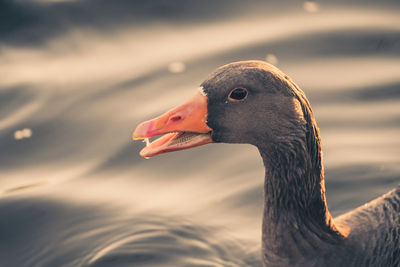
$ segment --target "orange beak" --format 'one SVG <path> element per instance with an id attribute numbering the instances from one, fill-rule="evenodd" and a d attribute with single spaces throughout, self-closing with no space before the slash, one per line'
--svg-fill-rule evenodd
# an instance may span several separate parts
<path id="1" fill-rule="evenodd" d="M 147 158 L 163 153 L 191 148 L 213 142 L 212 141 L 211 134 L 212 129 L 207 126 L 206 122 L 208 113 L 207 112 L 207 97 L 199 92 L 197 92 L 189 101 L 177 107 L 154 119 L 142 123 L 138 125 L 133 133 L 133 140 L 144 139 L 150 138 L 159 135 L 163 135 L 163 136 L 148 144 L 140 153 L 141 156 Z"/>

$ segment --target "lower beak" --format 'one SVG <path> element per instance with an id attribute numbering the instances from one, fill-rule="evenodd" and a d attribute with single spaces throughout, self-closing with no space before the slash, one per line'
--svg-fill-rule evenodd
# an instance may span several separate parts
<path id="1" fill-rule="evenodd" d="M 199 92 L 197 92 L 189 101 L 173 109 L 154 119 L 142 123 L 138 125 L 133 133 L 133 140 L 146 139 L 147 146 L 141 150 L 140 155 L 146 158 L 154 156 L 163 153 L 186 149 L 206 144 L 212 142 L 211 133 L 212 129 L 206 124 L 207 116 L 207 97 Z M 164 135 L 149 144 L 148 138 L 154 137 L 160 135 Z"/>

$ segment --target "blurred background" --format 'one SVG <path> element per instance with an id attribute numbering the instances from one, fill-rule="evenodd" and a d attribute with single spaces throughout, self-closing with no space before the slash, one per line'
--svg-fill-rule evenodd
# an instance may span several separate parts
<path id="1" fill-rule="evenodd" d="M 297 82 L 309 97 L 322 133 L 328 205 L 335 216 L 375 198 L 397 185 L 400 180 L 400 4 L 397 0 L 306 1 L 174 0 L 133 1 L 121 0 L 0 0 L 0 266 L 262 266 L 260 256 L 263 167 L 257 150 L 252 146 L 215 144 L 159 156 L 146 161 L 137 155 L 145 144 L 131 141 L 131 134 L 137 124 L 160 114 L 189 98 L 212 70 L 229 62 L 252 59 L 265 60 L 277 66 Z"/>

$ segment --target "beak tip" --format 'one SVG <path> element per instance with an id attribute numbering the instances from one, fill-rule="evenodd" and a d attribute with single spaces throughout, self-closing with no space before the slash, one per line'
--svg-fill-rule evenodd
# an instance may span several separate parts
<path id="1" fill-rule="evenodd" d="M 148 147 L 143 148 L 140 152 L 139 151 L 140 156 L 146 159 L 149 159 L 150 157 L 147 152 L 148 152 L 146 148 Z"/>
<path id="2" fill-rule="evenodd" d="M 133 132 L 132 135 L 132 140 L 134 140 L 134 141 L 142 139 L 136 132 Z"/>
<path id="3" fill-rule="evenodd" d="M 132 134 L 132 140 L 135 140 L 133 141 L 138 140 L 140 139 L 139 134 L 138 136 L 136 129 Z"/>
<path id="4" fill-rule="evenodd" d="M 132 140 L 138 140 L 142 139 L 146 137 L 146 135 L 148 128 L 146 124 L 144 123 L 142 123 L 138 125 L 132 134 Z"/>
<path id="5" fill-rule="evenodd" d="M 157 131 L 154 130 L 154 125 L 153 121 L 147 121 L 138 125 L 132 134 L 132 139 L 134 140 L 138 140 L 142 139 L 156 135 Z"/>

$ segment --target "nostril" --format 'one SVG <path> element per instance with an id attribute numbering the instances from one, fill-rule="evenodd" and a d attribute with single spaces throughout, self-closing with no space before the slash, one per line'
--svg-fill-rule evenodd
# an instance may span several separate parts
<path id="1" fill-rule="evenodd" d="M 170 120 L 175 122 L 176 121 L 183 119 L 181 118 L 183 117 L 179 115 L 175 115 L 171 117 L 170 116 Z"/>

